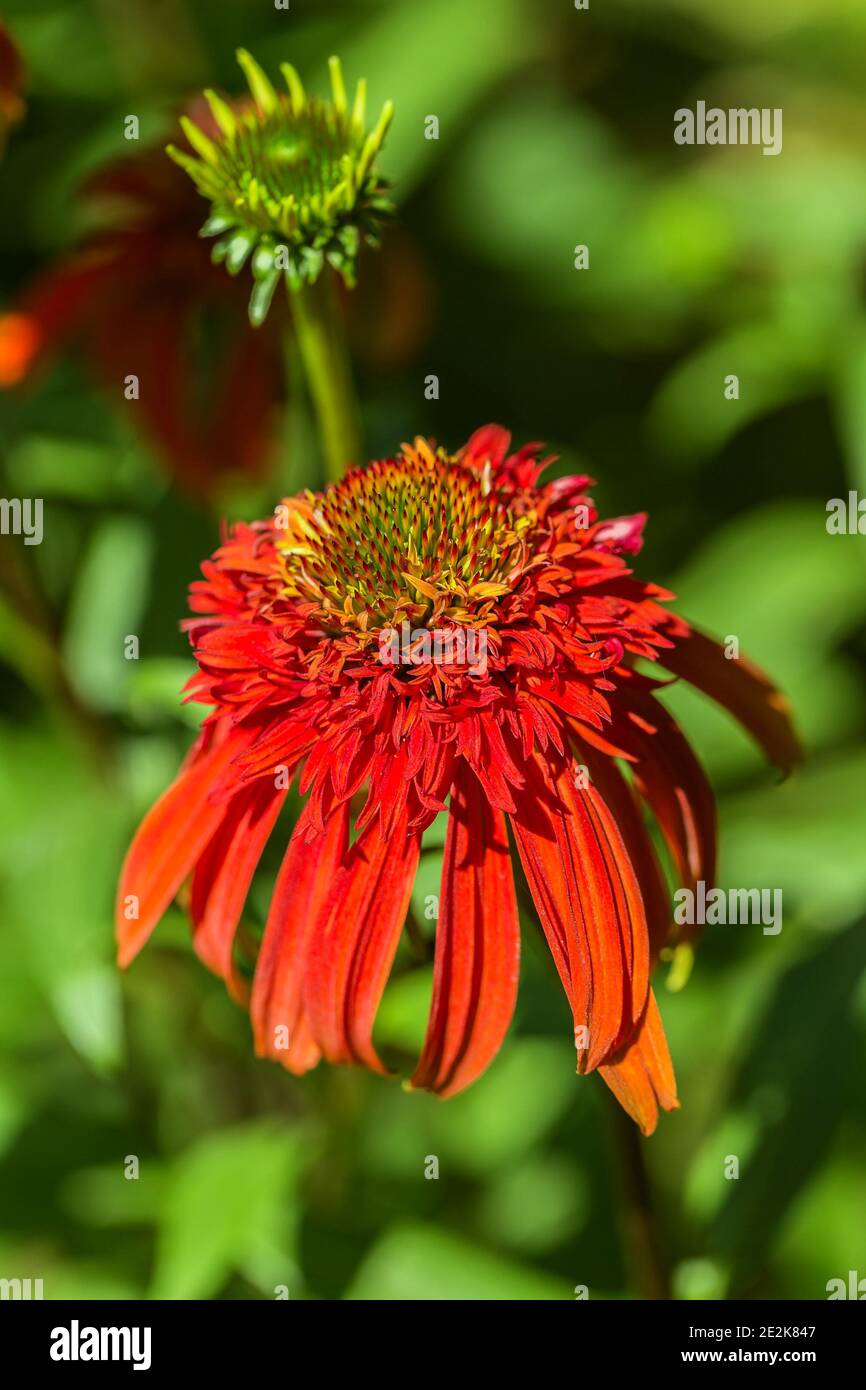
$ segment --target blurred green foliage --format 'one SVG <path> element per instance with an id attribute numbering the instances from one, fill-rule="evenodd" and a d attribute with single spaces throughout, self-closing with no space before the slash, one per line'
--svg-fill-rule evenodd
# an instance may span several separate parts
<path id="1" fill-rule="evenodd" d="M 382 167 L 395 178 L 400 242 L 415 277 L 392 292 L 418 326 L 387 359 L 369 350 L 377 309 L 353 329 L 370 456 L 421 432 L 455 445 L 491 417 L 510 425 L 519 441 L 546 437 L 568 466 L 593 473 L 603 513 L 648 509 L 652 517 L 639 571 L 671 584 L 686 614 L 723 636 L 731 633 L 790 693 L 811 751 L 806 769 L 780 788 L 730 721 L 688 690 L 667 697 L 706 761 L 720 794 L 722 884 L 781 887 L 785 930 L 771 938 L 745 927 L 709 929 L 686 989 L 661 996 L 684 1105 L 644 1147 L 659 1197 L 678 1297 L 824 1297 L 827 1280 L 864 1267 L 866 1192 L 866 816 L 863 688 L 866 542 L 825 532 L 825 502 L 866 484 L 866 9 L 847 0 L 611 0 L 580 13 L 563 0 L 294 0 L 288 12 L 238 0 L 165 0 L 156 11 L 143 0 L 6 0 L 3 13 L 27 56 L 29 113 L 4 154 L 0 276 L 7 304 L 83 230 L 79 181 L 127 148 L 122 117 L 139 114 L 143 144 L 165 141 L 177 106 L 202 85 L 235 85 L 234 47 L 245 44 L 269 67 L 286 58 L 314 80 L 337 49 L 350 79 L 367 74 L 373 105 L 393 96 L 398 111 Z M 0 395 L 3 494 L 45 497 L 46 543 L 30 549 L 2 538 L 0 743 L 0 1275 L 44 1278 L 46 1297 L 529 1298 L 633 1296 L 621 1253 L 601 1084 L 574 1078 L 568 1014 L 544 952 L 528 931 L 519 1010 L 511 1040 L 487 1077 L 446 1105 L 367 1075 L 322 1069 L 299 1081 L 252 1057 L 247 1021 L 193 958 L 180 912 L 173 910 L 127 978 L 113 969 L 111 915 L 116 871 L 133 825 L 172 775 L 199 715 L 176 700 L 191 661 L 177 624 L 199 562 L 216 544 L 219 504 L 193 503 L 171 484 L 115 404 L 69 353 L 28 389 Z M 784 108 L 784 153 L 768 160 L 753 148 L 686 150 L 673 145 L 673 110 L 697 101 Z M 406 950 L 381 1010 L 379 1038 L 403 1058 L 420 1042 L 431 977 Z M 314 453 L 302 418 L 276 475 L 238 488 L 234 514 L 267 510 L 284 481 L 316 484 Z M 436 890 L 442 838 L 434 826 L 414 894 L 417 919 Z M 123 638 L 140 635 L 140 661 L 123 660 Z M 574 270 L 574 245 L 590 246 L 590 270 Z M 440 375 L 441 399 L 424 400 L 426 374 Z M 726 374 L 740 375 L 740 400 L 724 399 Z M 423 139 L 428 114 L 440 117 L 439 140 Z M 724 1178 L 729 1154 L 740 1158 L 739 1180 Z"/>

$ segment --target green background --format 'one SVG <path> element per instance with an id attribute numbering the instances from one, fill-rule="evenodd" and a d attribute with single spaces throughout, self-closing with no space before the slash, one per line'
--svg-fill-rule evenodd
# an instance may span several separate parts
<path id="1" fill-rule="evenodd" d="M 139 114 L 143 146 L 169 138 L 177 105 L 205 84 L 240 91 L 233 49 L 243 43 L 272 72 L 287 58 L 321 91 L 329 52 L 340 52 L 349 83 L 366 73 L 375 110 L 390 95 L 398 108 L 381 166 L 394 180 L 401 221 L 379 254 L 405 267 L 389 289 L 368 254 L 351 322 L 369 451 L 379 457 L 418 432 L 455 447 L 490 418 L 560 451 L 564 467 L 592 473 L 602 514 L 649 510 L 648 539 L 637 570 L 674 588 L 682 612 L 722 636 L 734 635 L 790 694 L 810 753 L 806 766 L 781 787 L 727 717 L 679 688 L 667 696 L 709 768 L 720 799 L 722 884 L 783 889 L 785 929 L 773 938 L 752 927 L 709 928 L 685 990 L 658 988 L 683 1102 L 645 1145 L 678 1297 L 826 1298 L 826 1281 L 865 1271 L 866 761 L 863 690 L 866 540 L 826 534 L 826 502 L 866 484 L 866 9 L 854 0 L 593 0 L 588 14 L 564 0 L 292 0 L 289 12 L 238 0 L 10 1 L 2 7 L 29 63 L 29 111 L 0 164 L 2 295 L 8 307 L 37 272 L 63 258 L 86 224 L 74 189 L 109 157 L 129 153 L 122 117 Z M 550 1298 L 634 1296 L 621 1247 L 604 1086 L 575 1076 L 569 1013 L 544 951 L 529 928 L 516 1024 L 498 1061 L 468 1093 L 445 1104 L 368 1075 L 321 1067 L 302 1081 L 252 1057 L 247 1019 L 193 957 L 181 913 L 174 908 L 125 978 L 113 968 L 111 910 L 119 863 L 135 823 L 171 776 L 192 734 L 176 695 L 191 662 L 177 623 L 198 564 L 217 544 L 219 514 L 264 515 L 281 492 L 319 477 L 305 404 L 293 396 L 275 473 L 193 501 L 174 485 L 131 423 L 131 406 L 97 384 L 71 349 L 28 389 L 0 394 L 3 496 L 44 496 L 46 536 L 39 548 L 5 537 L 0 622 L 0 1277 L 43 1277 L 46 1297 L 273 1298 L 281 1285 L 295 1298 Z M 784 152 L 675 147 L 673 111 L 696 103 L 784 108 Z M 406 1058 L 422 1037 L 430 974 L 401 956 L 377 1026 L 381 1042 Z M 438 850 L 429 843 L 416 890 L 419 909 L 436 887 Z M 249 904 L 254 925 L 267 905 L 267 874 Z M 140 661 L 122 659 L 127 633 L 141 635 Z M 574 270 L 574 246 L 590 246 L 590 270 Z M 385 305 L 402 330 L 381 343 Z M 424 400 L 427 374 L 440 376 L 440 400 Z M 740 376 L 740 400 L 723 398 L 728 373 Z M 440 118 L 439 141 L 423 139 L 428 114 Z M 141 1160 L 138 1181 L 123 1177 L 127 1155 Z M 725 1179 L 726 1156 L 739 1157 L 740 1178 Z M 439 1158 L 439 1180 L 424 1178 L 429 1155 Z"/>

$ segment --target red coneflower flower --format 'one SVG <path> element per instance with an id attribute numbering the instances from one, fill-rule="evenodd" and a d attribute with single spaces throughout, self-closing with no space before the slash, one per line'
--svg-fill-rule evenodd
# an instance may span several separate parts
<path id="1" fill-rule="evenodd" d="M 672 595 L 633 576 L 625 557 L 640 549 L 643 515 L 601 522 L 585 494 L 587 477 L 540 484 L 539 445 L 508 455 L 510 435 L 489 425 L 453 457 L 419 438 L 398 457 L 355 470 L 323 492 L 288 499 L 268 521 L 233 526 L 192 590 L 189 630 L 199 667 L 188 697 L 214 707 L 182 772 L 145 819 L 125 860 L 118 898 L 119 963 L 128 966 L 189 874 L 195 950 L 242 1001 L 249 991 L 234 945 L 247 891 L 296 769 L 307 798 L 277 879 L 250 992 L 256 1051 L 301 1074 L 321 1058 L 385 1070 L 372 1042 L 373 1023 L 402 931 L 424 828 L 449 804 L 429 1025 L 412 1084 L 449 1096 L 471 1083 L 496 1055 L 511 1020 L 517 991 L 519 931 L 507 829 L 512 833 L 545 935 L 573 1013 L 579 1073 L 596 1069 L 646 1133 L 677 1102 L 673 1070 L 648 975 L 671 930 L 671 901 L 640 807 L 653 812 L 684 883 L 714 879 L 714 800 L 700 764 L 655 693 L 662 683 L 636 671 L 635 658 L 657 661 L 725 704 L 784 769 L 799 759 L 799 748 L 782 697 L 750 663 L 726 660 L 722 648 L 661 606 Z M 366 794 L 350 837 L 353 798 Z"/>
<path id="2" fill-rule="evenodd" d="M 13 40 L 5 23 L 0 19 L 0 149 L 2 149 L 9 131 L 12 127 L 23 119 L 25 112 L 25 105 L 21 94 L 24 86 L 25 70 L 20 53 Z"/>
<path id="3" fill-rule="evenodd" d="M 200 200 L 186 177 L 158 150 L 146 150 L 110 163 L 90 178 L 83 191 L 87 204 L 103 209 L 103 223 L 57 264 L 41 273 L 9 314 L 0 315 L 0 387 L 17 387 L 62 346 L 77 345 L 99 382 L 121 403 L 126 374 L 139 377 L 139 397 L 127 408 L 169 471 L 189 493 L 208 494 L 226 474 L 254 473 L 263 467 L 272 437 L 273 414 L 283 393 L 280 342 L 275 326 L 258 334 L 247 323 L 247 291 L 211 262 L 209 250 L 199 238 Z"/>

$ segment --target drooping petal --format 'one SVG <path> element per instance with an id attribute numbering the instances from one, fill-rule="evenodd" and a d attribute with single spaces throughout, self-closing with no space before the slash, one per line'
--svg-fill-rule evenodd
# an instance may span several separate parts
<path id="1" fill-rule="evenodd" d="M 285 790 L 276 791 L 270 779 L 237 792 L 225 809 L 223 820 L 196 864 L 192 882 L 190 912 L 194 927 L 193 946 L 202 962 L 223 979 L 236 1002 L 246 1004 L 249 990 L 234 963 L 233 946 L 237 928 L 252 878 L 286 796 Z"/>
<path id="2" fill-rule="evenodd" d="M 348 845 L 349 807 L 344 802 L 327 821 L 323 831 L 311 841 L 307 841 L 307 819 L 302 815 L 293 832 L 276 881 L 254 977 L 251 1002 L 251 1014 L 256 1054 L 274 1059 L 298 1075 L 316 1065 L 321 1053 L 312 1036 L 302 999 L 310 935 Z"/>
<path id="3" fill-rule="evenodd" d="M 615 818 L 626 845 L 639 882 L 647 919 L 652 961 L 656 960 L 670 933 L 672 922 L 672 904 L 659 861 L 643 817 L 639 800 L 613 760 L 597 751 L 595 747 L 582 743 L 579 756 L 586 765 L 590 778 L 601 794 Z"/>
<path id="4" fill-rule="evenodd" d="M 654 995 L 651 990 L 644 1017 L 636 1034 L 613 1059 L 599 1068 L 599 1073 L 628 1114 L 636 1121 L 646 1136 L 656 1129 L 659 1107 L 666 1111 L 679 1108 L 675 1078 L 662 1022 Z"/>
<path id="5" fill-rule="evenodd" d="M 628 731 L 624 736 L 637 760 L 632 766 L 635 785 L 651 809 L 667 842 L 682 884 L 692 892 L 700 880 L 710 885 L 716 880 L 717 816 L 714 794 L 705 773 L 686 738 L 667 710 L 656 700 L 646 699 L 633 701 L 625 727 Z"/>
<path id="6" fill-rule="evenodd" d="M 443 867 L 435 953 L 433 995 L 426 1038 L 411 1085 L 432 1090 L 447 1098 L 466 1087 L 489 1065 L 501 1046 L 516 1004 L 520 947 L 519 922 L 504 814 L 490 807 L 476 778 L 467 768 L 460 777 L 452 793 Z"/>
<path id="7" fill-rule="evenodd" d="M 752 736 L 774 764 L 786 774 L 803 759 L 803 749 L 793 724 L 789 702 L 760 669 L 745 657 L 727 659 L 723 645 L 692 627 L 688 635 L 676 639 L 673 648 L 660 651 L 658 659 L 666 667 L 725 707 Z"/>
<path id="8" fill-rule="evenodd" d="M 129 849 L 121 872 L 116 905 L 116 932 L 119 965 L 126 968 L 137 955 L 223 819 L 226 807 L 210 797 L 225 779 L 230 761 L 248 746 L 254 735 L 248 728 L 236 727 L 188 761 L 175 781 L 147 813 Z"/>
<path id="9" fill-rule="evenodd" d="M 309 966 L 305 984 L 305 998 L 315 1039 L 329 1062 L 362 1063 L 381 1073 L 385 1070 L 371 1042 L 376 1011 L 388 978 L 403 926 L 420 851 L 420 834 L 407 832 L 405 808 L 385 836 L 379 816 L 369 822 L 353 844 L 335 878 L 330 893 L 312 923 Z"/>
<path id="10" fill-rule="evenodd" d="M 555 782 L 556 801 L 546 791 L 536 763 L 535 769 L 512 820 L 516 841 L 535 905 L 573 1011 L 579 1072 L 591 1071 L 606 1058 L 622 1037 L 630 1034 L 643 1011 L 648 991 L 649 945 L 646 916 L 637 876 L 620 832 L 598 789 L 593 784 L 579 790 L 574 786 L 572 766 L 568 765 Z"/>

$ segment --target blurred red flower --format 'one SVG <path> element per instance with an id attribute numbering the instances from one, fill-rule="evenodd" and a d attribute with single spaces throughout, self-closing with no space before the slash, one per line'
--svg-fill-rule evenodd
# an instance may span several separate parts
<path id="1" fill-rule="evenodd" d="M 185 175 L 158 150 L 151 149 L 117 160 L 89 179 L 82 192 L 88 203 L 109 205 L 107 225 L 86 236 L 66 257 L 39 276 L 10 314 L 0 317 L 0 386 L 16 386 L 57 350 L 78 344 L 101 384 L 122 402 L 125 377 L 133 374 L 139 378 L 139 398 L 128 407 L 172 475 L 190 493 L 208 493 L 224 475 L 261 471 L 274 440 L 274 413 L 283 391 L 278 312 L 273 323 L 255 331 L 247 320 L 248 291 L 211 262 L 209 244 L 200 240 L 201 201 Z"/>
<path id="2" fill-rule="evenodd" d="M 25 111 L 25 106 L 22 95 L 25 74 L 22 58 L 5 23 L 0 18 L 0 150 L 9 130 L 23 118 Z"/>

